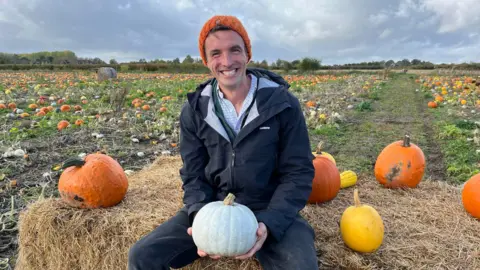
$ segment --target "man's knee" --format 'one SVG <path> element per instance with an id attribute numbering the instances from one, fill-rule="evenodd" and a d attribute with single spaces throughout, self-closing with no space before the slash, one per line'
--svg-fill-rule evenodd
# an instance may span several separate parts
<path id="1" fill-rule="evenodd" d="M 142 251 L 143 248 L 141 240 L 133 244 L 130 248 L 128 254 L 128 268 L 129 270 L 140 269 L 141 263 L 142 262 L 143 262 L 148 258 L 144 258 L 146 257 L 146 253 Z"/>

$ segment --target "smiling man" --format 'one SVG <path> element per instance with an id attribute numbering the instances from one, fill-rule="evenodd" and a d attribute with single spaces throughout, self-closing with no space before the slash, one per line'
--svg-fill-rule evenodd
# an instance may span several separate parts
<path id="1" fill-rule="evenodd" d="M 183 162 L 180 172 L 183 184 L 185 206 L 173 217 L 139 240 L 129 251 L 129 269 L 161 269 L 178 268 L 190 264 L 200 257 L 209 256 L 215 259 L 221 258 L 215 254 L 207 254 L 196 247 L 193 241 L 191 228 L 197 212 L 207 203 L 225 198 L 229 192 L 235 194 L 237 203 L 244 204 L 253 211 L 259 224 L 256 243 L 250 251 L 235 259 L 248 259 L 255 255 L 264 269 L 319 269 L 314 244 L 315 234 L 313 229 L 299 213 L 304 207 L 310 194 L 314 170 L 307 128 L 299 100 L 288 91 L 289 85 L 281 76 L 263 69 L 246 68 L 252 56 L 250 40 L 241 22 L 234 16 L 214 16 L 204 24 L 199 37 L 199 49 L 204 63 L 211 71 L 213 78 L 199 85 L 195 92 L 189 94 L 180 116 L 180 152 Z"/>

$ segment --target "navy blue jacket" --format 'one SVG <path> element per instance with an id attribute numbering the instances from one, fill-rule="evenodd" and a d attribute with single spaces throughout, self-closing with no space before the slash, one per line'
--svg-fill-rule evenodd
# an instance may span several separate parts
<path id="1" fill-rule="evenodd" d="M 300 104 L 297 98 L 288 91 L 289 85 L 281 76 L 267 70 L 248 68 L 246 73 L 253 73 L 259 80 L 259 87 L 256 98 L 243 127 L 232 142 L 213 110 L 211 79 L 199 85 L 195 91 L 187 95 L 188 100 L 182 108 L 180 116 L 180 152 L 183 163 L 180 173 L 183 183 L 184 197 L 183 201 L 192 223 L 196 213 L 207 203 L 217 200 L 223 200 L 229 192 L 235 194 L 237 203 L 244 204 L 253 211 L 258 221 L 264 223 L 275 240 L 279 241 L 300 210 L 304 208 L 311 192 L 314 170 L 308 132 Z"/>

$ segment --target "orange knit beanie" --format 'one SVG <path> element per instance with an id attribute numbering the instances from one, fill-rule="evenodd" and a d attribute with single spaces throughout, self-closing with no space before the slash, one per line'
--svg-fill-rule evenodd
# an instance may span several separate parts
<path id="1" fill-rule="evenodd" d="M 214 28 L 215 26 L 220 25 L 227 26 L 235 31 L 241 36 L 244 41 L 247 52 L 248 62 L 251 58 L 251 46 L 249 37 L 245 29 L 239 19 L 233 16 L 228 16 L 216 15 L 209 19 L 203 26 L 199 36 L 199 48 L 200 54 L 205 65 L 207 64 L 204 48 L 205 41 L 208 35 L 210 30 Z"/>

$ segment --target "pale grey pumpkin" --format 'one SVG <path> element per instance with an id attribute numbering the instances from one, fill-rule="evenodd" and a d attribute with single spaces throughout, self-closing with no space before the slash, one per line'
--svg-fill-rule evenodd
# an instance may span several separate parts
<path id="1" fill-rule="evenodd" d="M 253 246 L 257 240 L 256 232 L 258 228 L 258 222 L 254 214 L 249 208 L 244 205 L 240 204 L 234 202 L 235 196 L 230 193 L 223 202 L 219 201 L 211 202 L 202 207 L 195 217 L 192 227 L 192 237 L 198 249 L 202 250 L 208 254 L 226 256 L 231 256 L 242 255 L 248 252 Z"/>

